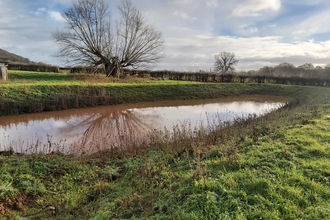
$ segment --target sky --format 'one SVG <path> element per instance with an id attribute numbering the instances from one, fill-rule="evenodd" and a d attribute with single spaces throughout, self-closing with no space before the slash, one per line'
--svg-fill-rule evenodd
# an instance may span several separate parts
<path id="1" fill-rule="evenodd" d="M 165 43 L 164 58 L 151 69 L 161 69 L 185 71 L 209 71 L 213 69 L 214 61 L 214 55 L 223 52 L 233 52 L 239 61 L 236 69 L 240 71 L 257 70 L 264 66 L 273 66 L 286 62 L 299 66 L 305 63 L 311 63 L 315 66 L 323 66 L 330 63 L 330 0 L 324 0 L 174 0 L 131 0 L 144 16 L 148 24 L 152 25 L 162 32 Z M 72 5 L 72 0 L 0 0 L 0 48 L 27 58 L 33 61 L 62 66 L 65 65 L 53 55 L 59 49 L 52 37 L 52 33 L 57 30 L 64 30 L 65 22 L 60 13 Z M 117 7 L 121 0 L 105 0 L 109 5 L 112 19 L 116 20 L 118 13 Z"/>

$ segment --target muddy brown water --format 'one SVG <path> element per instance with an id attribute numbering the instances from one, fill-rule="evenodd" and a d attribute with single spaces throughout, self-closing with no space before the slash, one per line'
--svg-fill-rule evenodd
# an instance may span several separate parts
<path id="1" fill-rule="evenodd" d="M 12 149 L 18 153 L 24 153 L 28 154 L 42 152 L 47 153 L 58 151 L 67 154 L 79 154 L 84 153 L 89 154 L 115 147 L 123 147 L 134 144 L 136 145 L 144 143 L 158 132 L 169 132 L 175 127 L 180 127 L 184 126 L 193 129 L 202 126 L 207 126 L 211 121 L 222 122 L 230 121 L 237 117 L 245 117 L 250 114 L 262 115 L 279 107 L 285 103 L 288 99 L 284 97 L 272 96 L 259 96 L 247 96 L 216 99 L 167 101 L 97 107 L 93 108 L 78 109 L 13 116 L 0 117 L 0 151 Z"/>

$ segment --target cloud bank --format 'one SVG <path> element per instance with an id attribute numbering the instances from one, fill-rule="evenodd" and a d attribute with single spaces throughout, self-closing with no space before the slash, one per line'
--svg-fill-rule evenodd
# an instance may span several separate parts
<path id="1" fill-rule="evenodd" d="M 207 71 L 213 68 L 214 54 L 224 51 L 235 53 L 239 60 L 238 70 L 245 70 L 258 69 L 266 65 L 274 66 L 282 62 L 288 62 L 298 66 L 304 63 L 312 63 L 316 65 L 324 65 L 330 62 L 330 27 L 328 23 L 330 16 L 330 2 L 326 0 L 317 0 L 313 1 L 303 0 L 209 0 L 205 1 L 195 0 L 159 0 L 155 1 L 139 0 L 132 0 L 133 4 L 143 13 L 149 23 L 153 25 L 162 32 L 165 42 L 165 58 L 153 69 L 164 69 L 190 71 L 202 70 Z M 58 65 L 63 65 L 52 56 L 58 48 L 51 36 L 52 31 L 65 28 L 65 23 L 60 13 L 71 5 L 71 0 L 37 0 L 33 1 L 19 0 L 0 0 L 1 11 L 0 18 L 0 48 L 4 49 L 38 62 L 43 62 Z M 121 0 L 105 0 L 109 3 L 113 20 L 118 14 L 116 7 Z"/>
<path id="2" fill-rule="evenodd" d="M 278 11 L 281 7 L 281 1 L 279 0 L 266 0 L 268 1 L 260 0 L 246 0 L 246 1 L 240 4 L 233 10 L 232 15 L 238 17 L 258 16 L 259 16 L 263 15 L 261 13 L 266 11 L 269 10 L 274 11 Z"/>

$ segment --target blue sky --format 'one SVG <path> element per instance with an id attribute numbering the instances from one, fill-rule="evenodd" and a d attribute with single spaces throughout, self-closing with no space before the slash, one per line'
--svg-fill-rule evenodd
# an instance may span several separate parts
<path id="1" fill-rule="evenodd" d="M 189 0 L 132 0 L 133 4 L 142 12 L 148 22 L 162 32 L 165 42 L 165 58 L 153 69 L 161 69 L 191 71 L 203 70 L 208 71 L 213 68 L 214 55 L 223 51 L 234 52 L 239 60 L 238 70 L 257 70 L 265 65 L 274 66 L 282 62 L 288 62 L 297 66 L 306 63 L 323 66 L 330 63 L 330 0 Z M 66 26 L 59 13 L 71 5 L 72 0 L 0 0 L 0 48 L 28 58 L 33 61 L 59 65 L 63 64 L 52 56 L 58 48 L 50 34 L 57 29 L 61 30 Z M 120 4 L 120 0 L 104 0 L 109 3 L 113 19 L 116 19 L 117 11 L 116 5 Z"/>

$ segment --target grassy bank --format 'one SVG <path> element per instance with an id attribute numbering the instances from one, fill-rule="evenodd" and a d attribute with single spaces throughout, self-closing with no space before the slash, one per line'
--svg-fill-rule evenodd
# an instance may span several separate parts
<path id="1" fill-rule="evenodd" d="M 170 137 L 162 133 L 154 134 L 151 145 L 124 152 L 103 152 L 90 156 L 75 156 L 54 154 L 46 155 L 18 155 L 7 152 L 0 153 L 0 219 L 234 219 L 330 219 L 330 144 L 330 88 L 263 85 L 186 83 L 169 85 L 162 81 L 150 82 L 109 83 L 103 86 L 123 101 L 133 101 L 142 95 L 154 99 L 171 99 L 169 93 L 176 98 L 198 98 L 245 94 L 270 94 L 291 96 L 292 101 L 280 109 L 257 119 L 252 116 L 245 119 L 237 119 L 231 124 L 220 124 L 215 120 L 210 119 L 209 126 L 195 130 L 186 124 L 173 128 L 174 135 Z M 104 82 L 94 82 L 96 85 L 76 81 L 68 88 L 99 87 Z M 13 89 L 22 87 L 20 78 L 0 86 Z M 40 86 L 46 88 L 52 87 L 51 83 L 40 85 L 29 82 L 25 86 L 32 88 Z"/>
<path id="2" fill-rule="evenodd" d="M 150 101 L 191 99 L 212 98 L 252 94 L 286 95 L 287 96 L 295 93 L 302 89 L 300 87 L 292 87 L 281 85 L 247 84 L 237 84 L 203 83 L 176 81 L 152 80 L 148 80 L 141 78 L 133 78 L 125 80 L 110 79 L 103 76 L 44 73 L 25 72 L 9 71 L 9 81 L 5 83 L 0 83 L 0 116 L 48 111 L 104 105 Z"/>
<path id="3" fill-rule="evenodd" d="M 53 154 L 49 155 L 13 155 L 9 152 L 3 152 L 0 156 L 0 218 L 9 219 L 330 219 L 330 157 L 329 153 L 330 129 L 330 89 L 324 88 L 262 85 L 210 84 L 205 87 L 201 84 L 183 84 L 180 92 L 184 92 L 185 88 L 212 88 L 217 95 L 240 94 L 244 92 L 286 95 L 291 96 L 292 101 L 281 109 L 259 118 L 238 119 L 232 124 L 223 125 L 211 120 L 209 126 L 195 130 L 186 125 L 182 125 L 181 129 L 173 128 L 174 136 L 170 138 L 164 134 L 155 134 L 153 143 L 137 150 L 125 152 L 105 152 L 90 156 L 74 156 Z M 130 91 L 143 91 L 129 84 L 125 88 L 132 87 Z M 150 85 L 155 88 L 160 85 Z M 202 94 L 212 94 L 210 91 Z"/>

